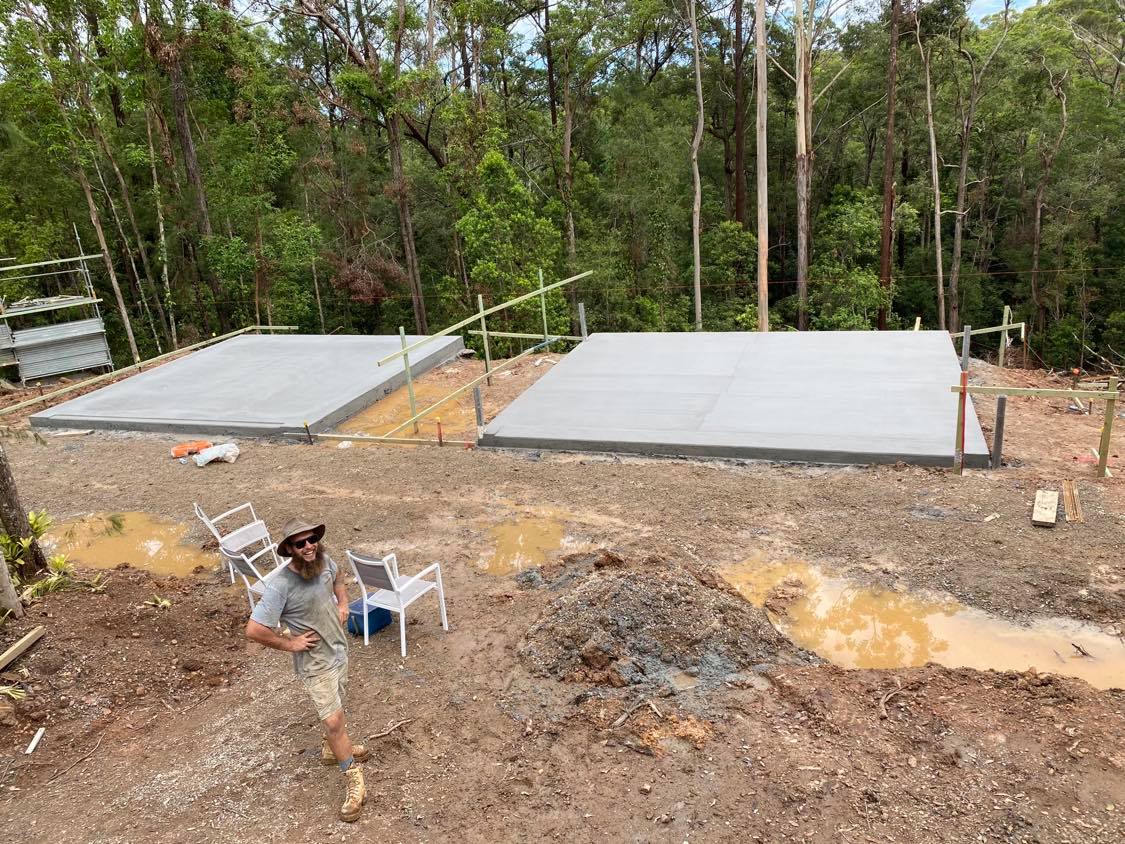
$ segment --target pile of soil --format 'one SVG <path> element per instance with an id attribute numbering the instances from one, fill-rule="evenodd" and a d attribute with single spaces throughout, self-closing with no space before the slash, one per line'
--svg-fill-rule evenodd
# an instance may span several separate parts
<path id="1" fill-rule="evenodd" d="M 163 579 L 133 568 L 123 567 L 108 573 L 108 586 L 101 594 L 78 588 L 50 595 L 47 601 L 29 607 L 26 616 L 5 626 L 0 641 L 8 643 L 39 624 L 48 628 L 45 637 L 4 672 L 4 682 L 22 688 L 27 697 L 0 707 L 0 740 L 19 742 L 29 726 L 46 725 L 56 740 L 83 735 L 91 726 L 111 722 L 116 716 L 139 707 L 162 706 L 161 712 L 177 712 L 195 705 L 215 687 L 224 685 L 245 658 L 242 630 L 246 611 L 244 590 L 220 589 L 212 578 Z M 144 603 L 158 596 L 172 603 L 163 609 Z"/>
<path id="2" fill-rule="evenodd" d="M 571 555 L 554 578 L 527 578 L 525 585 L 566 585 L 565 591 L 528 630 L 520 647 L 521 660 L 536 674 L 566 681 L 619 687 L 646 684 L 675 685 L 675 675 L 691 677 L 697 685 L 716 685 L 747 669 L 765 671 L 776 665 L 810 664 L 820 660 L 796 646 L 774 628 L 762 610 L 746 602 L 705 567 L 699 570 L 651 556 L 635 566 L 610 551 L 595 555 Z"/>

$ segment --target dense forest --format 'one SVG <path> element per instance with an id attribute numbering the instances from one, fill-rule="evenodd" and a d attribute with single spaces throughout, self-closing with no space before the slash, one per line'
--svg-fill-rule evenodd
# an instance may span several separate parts
<path id="1" fill-rule="evenodd" d="M 591 330 L 693 330 L 697 275 L 706 331 L 758 328 L 757 244 L 766 230 L 769 326 L 776 330 L 900 328 L 997 325 L 1006 304 L 1031 327 L 1032 359 L 1061 366 L 1125 360 L 1125 171 L 1122 167 L 1125 8 L 1120 0 L 1053 0 L 1022 9 L 991 1 L 988 12 L 956 0 L 878 4 L 833 0 L 781 3 L 686 0 L 284 0 L 233 4 L 228 0 L 0 0 L 0 257 L 20 263 L 76 254 L 105 252 L 92 267 L 119 365 L 248 324 L 293 324 L 314 332 L 426 332 L 522 292 L 585 270 L 593 274 L 551 296 L 552 331 L 571 331 L 578 301 L 585 303 Z M 69 276 L 57 275 L 48 290 L 17 279 L 0 285 L 5 301 L 68 291 Z M 508 330 L 535 330 L 539 305 L 507 317 Z M 761 14 L 763 52 L 756 57 L 755 28 Z M 755 214 L 761 184 L 765 215 Z"/>

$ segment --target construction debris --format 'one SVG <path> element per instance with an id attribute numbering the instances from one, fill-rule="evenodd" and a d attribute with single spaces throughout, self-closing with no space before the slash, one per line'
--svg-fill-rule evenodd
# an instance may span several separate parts
<path id="1" fill-rule="evenodd" d="M 45 727 L 40 727 L 35 734 L 33 738 L 25 751 L 26 756 L 33 753 L 45 733 Z"/>
<path id="2" fill-rule="evenodd" d="M 1067 522 L 1076 522 L 1080 523 L 1084 522 L 1084 516 L 1077 488 L 1077 484 L 1075 480 L 1063 480 L 1063 496 L 1065 513 Z"/>
<path id="3" fill-rule="evenodd" d="M 1043 527 L 1054 527 L 1056 523 L 1059 497 L 1058 491 L 1041 489 L 1037 490 L 1031 519 L 1032 525 Z"/>
<path id="4" fill-rule="evenodd" d="M 37 626 L 22 637 L 0 655 L 0 670 L 4 669 L 11 663 L 23 654 L 43 636 L 45 632 L 45 627 L 41 626 Z"/>

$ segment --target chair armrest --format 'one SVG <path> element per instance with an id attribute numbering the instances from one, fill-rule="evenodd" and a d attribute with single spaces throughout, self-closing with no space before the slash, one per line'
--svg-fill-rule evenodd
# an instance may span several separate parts
<path id="1" fill-rule="evenodd" d="M 414 583 L 424 578 L 425 574 L 426 575 L 437 571 L 440 578 L 440 563 L 434 562 L 416 574 L 410 577 L 400 584 L 396 584 L 396 588 L 400 591 L 404 590 Z"/>
<path id="2" fill-rule="evenodd" d="M 257 575 L 259 581 L 263 581 L 276 572 L 285 567 L 287 563 L 279 565 L 272 569 L 264 575 L 260 573 L 258 568 L 254 563 L 260 558 L 274 550 L 276 546 L 271 544 L 248 557 L 243 557 Z"/>

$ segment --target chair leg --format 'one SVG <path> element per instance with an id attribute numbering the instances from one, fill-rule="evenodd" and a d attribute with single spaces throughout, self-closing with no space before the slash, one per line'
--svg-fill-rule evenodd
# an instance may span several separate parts
<path id="1" fill-rule="evenodd" d="M 368 609 L 365 602 L 362 607 L 363 613 L 364 637 L 365 647 L 369 645 L 369 632 Z"/>
<path id="2" fill-rule="evenodd" d="M 400 645 L 402 658 L 405 659 L 407 654 L 406 635 L 406 626 L 405 609 L 399 612 L 400 636 Z"/>
<path id="3" fill-rule="evenodd" d="M 447 631 L 449 629 L 441 575 L 440 568 L 437 572 L 437 592 L 439 600 L 440 613 L 443 630 Z"/>

